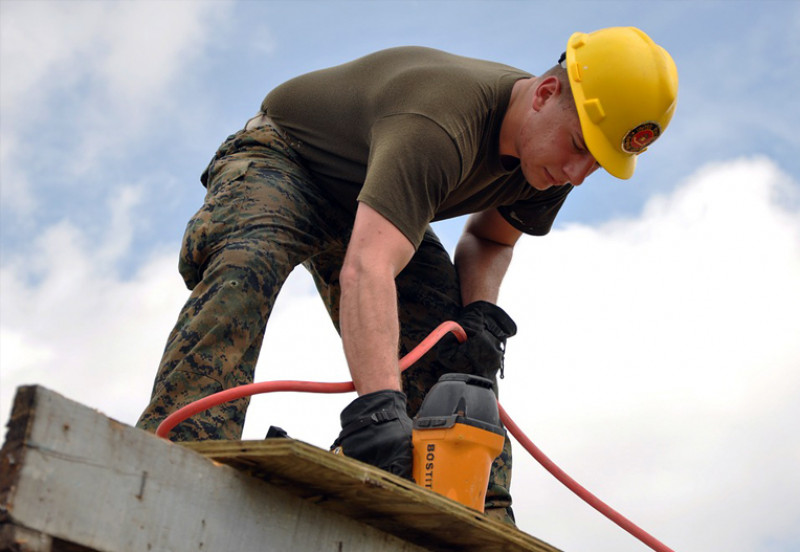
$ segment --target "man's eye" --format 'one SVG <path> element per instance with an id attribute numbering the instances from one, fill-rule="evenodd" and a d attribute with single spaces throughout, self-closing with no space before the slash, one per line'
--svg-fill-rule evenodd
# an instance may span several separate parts
<path id="1" fill-rule="evenodd" d="M 583 155 L 589 155 L 590 153 L 588 149 L 583 141 L 579 141 L 574 138 L 573 139 L 573 145 L 576 151 L 577 152 Z"/>

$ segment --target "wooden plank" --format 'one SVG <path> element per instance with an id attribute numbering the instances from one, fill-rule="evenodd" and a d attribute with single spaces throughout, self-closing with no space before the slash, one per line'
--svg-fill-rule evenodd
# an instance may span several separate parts
<path id="1" fill-rule="evenodd" d="M 16 526 L 10 523 L 3 523 L 0 527 L 0 550 L 11 552 L 52 552 L 53 548 L 52 543 L 52 538 L 48 535 L 22 527 Z"/>
<path id="2" fill-rule="evenodd" d="M 557 552 L 556 548 L 517 529 L 489 518 L 478 512 L 406 480 L 370 466 L 292 439 L 272 439 L 264 441 L 209 441 L 183 444 L 189 448 L 217 461 L 230 465 L 317 504 L 433 550 L 478 550 L 485 552 Z"/>
<path id="3" fill-rule="evenodd" d="M 2 523 L 0 526 L 0 551 L 7 552 L 95 552 L 95 550 L 73 543 L 58 539 L 46 534 L 10 523 Z"/>
<path id="4" fill-rule="evenodd" d="M 5 442 L 0 453 L 0 518 L 7 547 L 26 545 L 22 550 L 54 552 L 77 550 L 113 552 L 225 550 L 315 552 L 319 550 L 358 552 L 424 552 L 424 548 L 302 499 L 250 475 L 208 459 L 188 449 L 117 422 L 42 387 L 34 386 L 18 390 Z"/>
<path id="5" fill-rule="evenodd" d="M 294 440 L 278 439 L 263 441 L 208 441 L 180 446 L 120 423 L 35 385 L 18 390 L 5 444 L 0 452 L 0 522 L 15 527 L 14 536 L 52 538 L 52 550 L 40 545 L 42 552 L 77 550 L 131 551 L 148 550 L 331 550 L 404 552 L 478 550 L 482 552 L 557 552 L 553 547 L 525 533 L 384 471 Z"/>

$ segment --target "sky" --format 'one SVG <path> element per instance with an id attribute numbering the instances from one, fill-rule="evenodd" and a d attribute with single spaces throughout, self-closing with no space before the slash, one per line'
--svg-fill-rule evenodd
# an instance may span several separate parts
<path id="1" fill-rule="evenodd" d="M 800 101 L 800 1 L 448 1 L 148 2 L 0 0 L 0 425 L 6 423 L 17 386 L 37 383 L 132 426 L 146 404 L 166 338 L 188 293 L 177 272 L 177 256 L 185 224 L 204 200 L 199 175 L 219 144 L 254 114 L 266 92 L 285 79 L 390 46 L 417 44 L 506 63 L 538 75 L 555 63 L 571 33 L 625 24 L 640 27 L 674 56 L 680 76 L 679 103 L 670 129 L 641 157 L 634 179 L 625 182 L 598 172 L 572 193 L 548 237 L 521 239 L 498 302 L 516 321 L 520 332 L 509 341 L 500 401 L 509 414 L 550 458 L 588 489 L 678 552 L 784 552 L 800 550 L 800 233 Z M 349 379 L 340 343 L 308 276 L 294 271 L 275 306 L 255 378 L 342 381 Z M 516 446 L 513 491 L 519 528 L 565 551 L 638 552 L 648 549 L 574 496 Z M 355 397 L 285 394 L 254 397 L 245 428 L 245 438 L 261 439 L 270 425 L 282 426 L 293 437 L 327 448 L 338 432 L 338 412 Z M 455 246 L 463 218 L 434 225 L 449 251 Z"/>

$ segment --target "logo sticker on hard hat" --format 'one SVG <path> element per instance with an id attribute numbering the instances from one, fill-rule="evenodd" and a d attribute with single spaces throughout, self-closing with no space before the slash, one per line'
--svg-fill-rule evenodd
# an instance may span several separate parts
<path id="1" fill-rule="evenodd" d="M 628 132 L 623 140 L 622 149 L 628 153 L 637 154 L 641 152 L 654 141 L 658 138 L 661 132 L 660 124 L 652 122 L 647 122 L 640 125 Z"/>

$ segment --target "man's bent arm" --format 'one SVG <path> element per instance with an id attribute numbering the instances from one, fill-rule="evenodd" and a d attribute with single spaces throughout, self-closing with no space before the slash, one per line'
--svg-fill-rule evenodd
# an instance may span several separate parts
<path id="1" fill-rule="evenodd" d="M 455 250 L 454 260 L 459 276 L 463 306 L 481 300 L 497 304 L 500 286 L 510 264 L 514 245 L 522 233 L 510 225 L 499 213 L 496 209 L 490 209 L 470 216 Z"/>
<path id="2" fill-rule="evenodd" d="M 340 275 L 341 294 L 340 307 L 340 327 L 345 354 L 358 395 L 386 389 L 401 390 L 398 359 L 399 327 L 395 278 L 411 259 L 415 252 L 413 244 L 390 222 L 376 211 L 364 203 L 359 203 L 352 234 Z"/>

